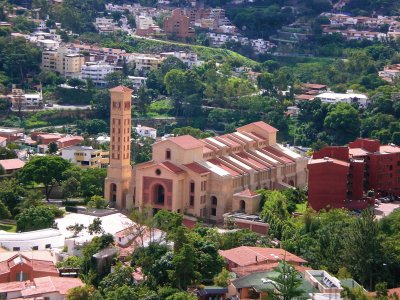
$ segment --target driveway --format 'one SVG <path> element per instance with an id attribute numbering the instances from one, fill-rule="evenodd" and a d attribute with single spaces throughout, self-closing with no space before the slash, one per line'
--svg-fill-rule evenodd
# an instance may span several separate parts
<path id="1" fill-rule="evenodd" d="M 400 201 L 394 201 L 396 202 L 386 203 L 382 203 L 378 206 L 379 205 L 375 205 L 375 209 L 374 207 L 376 218 L 379 219 L 380 219 L 390 214 L 396 209 L 400 207 Z"/>

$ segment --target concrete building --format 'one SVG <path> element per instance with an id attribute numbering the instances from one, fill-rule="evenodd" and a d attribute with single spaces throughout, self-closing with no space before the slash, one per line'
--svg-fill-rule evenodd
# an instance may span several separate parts
<path id="1" fill-rule="evenodd" d="M 44 250 L 54 248 L 60 248 L 64 246 L 64 238 L 58 229 L 45 229 L 27 232 L 18 233 L 0 232 L 0 247 L 14 251 L 23 251 L 40 250 Z"/>
<path id="2" fill-rule="evenodd" d="M 142 70 L 146 71 L 149 70 L 153 70 L 157 69 L 162 62 L 162 59 L 159 57 L 152 56 L 148 55 L 142 55 L 144 54 L 136 56 L 135 55 L 134 61 L 136 65 L 136 69 L 138 70 Z"/>
<path id="3" fill-rule="evenodd" d="M 50 70 L 58 73 L 63 76 L 67 78 L 79 78 L 82 67 L 84 63 L 84 58 L 82 54 L 76 53 L 72 51 L 65 47 L 61 47 L 56 50 L 48 50 L 42 52 L 42 70 Z"/>
<path id="4" fill-rule="evenodd" d="M 96 18 L 95 23 L 95 25 L 100 34 L 112 33 L 115 30 L 117 26 L 113 19 L 112 18 L 108 18 L 102 17 L 104 18 Z"/>
<path id="5" fill-rule="evenodd" d="M 101 150 L 91 148 L 93 147 L 83 146 L 73 146 L 62 149 L 61 156 L 65 159 L 73 163 L 78 165 L 83 168 L 100 168 L 108 165 L 108 156 L 109 156 L 108 152 Z"/>
<path id="6" fill-rule="evenodd" d="M 190 22 L 189 17 L 187 17 L 184 13 L 182 9 L 174 9 L 171 16 L 166 18 L 164 22 L 164 31 L 167 35 L 179 37 L 177 38 L 189 38 L 194 37 L 195 32 L 194 32 L 193 28 L 190 27 Z"/>
<path id="7" fill-rule="evenodd" d="M 137 134 L 142 137 L 146 137 L 154 139 L 156 139 L 157 135 L 157 130 L 154 128 L 149 127 L 140 125 L 137 125 L 134 129 Z"/>
<path id="8" fill-rule="evenodd" d="M 199 140 L 187 135 L 170 138 L 156 143 L 152 147 L 152 160 L 135 166 L 133 170 L 130 165 L 131 90 L 121 86 L 111 90 L 111 157 L 105 189 L 105 198 L 111 201 L 118 209 L 127 209 L 149 205 L 156 211 L 162 209 L 184 213 L 216 221 L 222 221 L 224 213 L 237 209 L 247 213 L 253 213 L 252 208 L 257 206 L 252 202 L 260 200 L 246 194 L 235 197 L 236 194 L 247 189 L 253 191 L 261 188 L 276 189 L 305 186 L 307 178 L 306 172 L 307 160 L 296 153 L 276 142 L 277 129 L 263 122 L 257 122 L 240 127 L 235 133 Z"/>
<path id="9" fill-rule="evenodd" d="M 6 251 L 0 253 L 0 284 L 10 282 L 19 281 L 34 280 L 35 278 L 47 276 L 59 276 L 58 270 L 55 266 L 56 259 L 54 254 L 49 251 L 34 251 L 25 251 L 21 252 L 17 251 Z"/>
<path id="10" fill-rule="evenodd" d="M 368 106 L 369 103 L 368 96 L 364 94 L 359 94 L 355 93 L 352 91 L 347 91 L 347 93 L 341 93 L 327 92 L 320 94 L 316 95 L 315 98 L 320 98 L 321 102 L 331 104 L 336 104 L 342 102 L 349 103 L 347 104 L 357 103 L 361 106 L 364 107 Z"/>
<path id="11" fill-rule="evenodd" d="M 43 98 L 41 93 L 24 93 L 23 89 L 18 89 L 14 87 L 13 86 L 11 94 L 7 96 L 11 101 L 13 110 L 35 109 L 38 109 L 43 108 Z"/>
<path id="12" fill-rule="evenodd" d="M 103 63 L 88 63 L 82 66 L 80 78 L 84 80 L 90 79 L 97 87 L 106 87 L 107 83 L 106 79 L 105 81 L 107 75 L 114 72 L 116 68 L 112 65 Z"/>
<path id="13" fill-rule="evenodd" d="M 381 145 L 378 140 L 366 139 L 358 139 L 347 146 L 334 146 L 326 147 L 314 153 L 313 158 L 308 164 L 309 174 L 308 186 L 309 204 L 313 209 L 318 210 L 329 207 L 335 208 L 362 209 L 373 203 L 372 199 L 366 197 L 369 190 L 375 191 L 376 195 L 393 195 L 400 196 L 400 147 L 393 145 Z"/>
<path id="14" fill-rule="evenodd" d="M 134 76 L 128 76 L 128 78 L 132 83 L 132 87 L 136 90 L 137 90 L 145 85 L 147 78 L 148 77 Z"/>

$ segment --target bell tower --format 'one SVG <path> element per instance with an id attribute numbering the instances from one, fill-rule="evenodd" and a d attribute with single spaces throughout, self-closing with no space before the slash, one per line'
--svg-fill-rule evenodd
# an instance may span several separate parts
<path id="1" fill-rule="evenodd" d="M 105 180 L 105 193 L 104 198 L 110 201 L 117 209 L 127 209 L 126 198 L 126 194 L 129 190 L 129 186 L 132 174 L 132 168 L 130 162 L 130 156 L 131 122 L 131 98 L 132 90 L 123 86 L 119 86 L 109 90 L 111 99 L 110 128 L 110 164 L 107 170 L 107 176 Z"/>

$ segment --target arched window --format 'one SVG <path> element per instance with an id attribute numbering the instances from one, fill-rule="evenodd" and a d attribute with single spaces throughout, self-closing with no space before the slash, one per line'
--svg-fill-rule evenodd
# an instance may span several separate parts
<path id="1" fill-rule="evenodd" d="M 213 196 L 211 198 L 211 204 L 215 206 L 218 204 L 218 200 L 217 197 Z"/>
<path id="2" fill-rule="evenodd" d="M 165 191 L 164 187 L 160 184 L 158 184 L 154 186 L 153 195 L 154 195 L 154 199 L 153 199 L 155 204 L 159 204 L 164 205 L 165 201 Z"/>
<path id="3" fill-rule="evenodd" d="M 244 200 L 240 200 L 239 204 L 239 208 L 241 212 L 245 212 L 246 208 L 246 202 Z"/>
<path id="4" fill-rule="evenodd" d="M 171 158 L 171 150 L 170 149 L 166 149 L 165 155 L 165 159 L 168 160 L 172 159 Z"/>
<path id="5" fill-rule="evenodd" d="M 114 202 L 116 201 L 117 193 L 117 185 L 115 183 L 111 183 L 110 188 L 110 200 Z"/>

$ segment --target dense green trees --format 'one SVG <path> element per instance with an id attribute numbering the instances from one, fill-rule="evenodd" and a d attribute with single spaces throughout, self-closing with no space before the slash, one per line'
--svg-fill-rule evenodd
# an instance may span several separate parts
<path id="1" fill-rule="evenodd" d="M 62 216 L 62 212 L 58 208 L 54 207 L 46 206 L 42 205 L 40 206 L 28 208 L 23 211 L 17 215 L 16 219 L 17 223 L 17 231 L 29 231 L 50 228 L 53 226 L 55 218 Z"/>
<path id="2" fill-rule="evenodd" d="M 46 200 L 48 200 L 51 193 L 52 189 L 55 184 L 59 184 L 63 181 L 64 177 L 64 172 L 70 167 L 70 163 L 62 158 L 58 156 L 44 156 L 42 157 L 36 157 L 32 159 L 20 170 L 19 175 L 20 180 L 25 183 L 40 183 L 44 185 L 45 190 Z"/>

